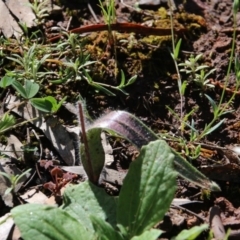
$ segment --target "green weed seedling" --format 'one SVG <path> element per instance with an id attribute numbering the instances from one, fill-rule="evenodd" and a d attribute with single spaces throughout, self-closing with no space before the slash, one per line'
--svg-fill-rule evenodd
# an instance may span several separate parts
<path id="1" fill-rule="evenodd" d="M 210 67 L 206 65 L 199 65 L 198 61 L 202 58 L 202 54 L 198 54 L 196 57 L 192 56 L 190 56 L 190 58 L 183 63 L 177 64 L 181 67 L 183 67 L 184 68 L 180 69 L 180 72 L 184 72 L 188 75 L 190 75 L 190 80 L 195 82 L 196 83 L 199 90 L 201 90 L 201 92 L 205 92 L 208 88 L 212 88 L 216 87 L 212 84 L 211 84 L 209 79 L 207 78 L 217 69 L 213 69 L 209 71 L 206 74 L 206 69 L 208 69 Z"/>
<path id="2" fill-rule="evenodd" d="M 109 0 L 108 5 L 107 3 L 106 9 L 104 6 L 102 1 L 100 0 L 99 1 L 99 5 L 102 11 L 102 16 L 103 14 L 104 21 L 108 26 L 109 33 L 111 33 L 111 24 L 115 22 L 116 22 L 116 15 L 115 4 L 115 0 Z"/>
<path id="3" fill-rule="evenodd" d="M 49 74 L 54 74 L 54 72 L 41 72 L 40 70 L 43 64 L 50 55 L 49 54 L 45 54 L 39 61 L 38 56 L 38 52 L 41 50 L 38 45 L 34 44 L 27 50 L 29 51 L 24 52 L 22 56 L 18 54 L 12 54 L 11 57 L 7 57 L 8 59 L 13 61 L 18 64 L 22 67 L 22 70 L 8 71 L 7 72 L 8 75 L 17 79 L 22 80 L 26 79 L 31 80 L 35 82 L 42 82 L 43 77 Z"/>
<path id="4" fill-rule="evenodd" d="M 38 0 L 34 0 L 33 3 L 29 3 L 29 5 L 32 9 L 34 13 L 36 16 L 37 20 L 37 24 L 39 24 L 43 23 L 44 19 L 49 16 L 49 11 L 47 7 L 47 4 L 50 2 L 47 0 L 40 2 Z"/>
<path id="5" fill-rule="evenodd" d="M 13 191 L 15 194 L 16 189 L 15 189 L 17 185 L 21 178 L 28 174 L 31 170 L 32 169 L 29 169 L 23 172 L 23 173 L 19 175 L 20 174 L 14 175 L 8 174 L 4 172 L 0 172 L 0 175 L 4 176 L 7 180 L 8 179 L 11 185 L 11 186 L 7 188 L 4 194 L 6 195 Z"/>

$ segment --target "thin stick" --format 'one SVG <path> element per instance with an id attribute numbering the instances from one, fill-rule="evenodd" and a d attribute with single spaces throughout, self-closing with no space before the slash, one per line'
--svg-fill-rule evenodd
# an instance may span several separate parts
<path id="1" fill-rule="evenodd" d="M 133 23 L 115 23 L 110 25 L 112 31 L 117 31 L 130 32 L 139 33 L 145 35 L 170 36 L 171 36 L 172 32 L 171 33 L 171 28 L 158 28 L 143 26 L 139 24 Z M 67 31 L 70 33 L 76 33 L 80 34 L 84 33 L 100 31 L 108 31 L 109 29 L 109 25 L 105 24 L 96 24 L 92 25 L 89 25 Z M 174 28 L 174 33 L 179 34 L 185 33 L 186 29 L 184 28 Z M 47 40 L 50 42 L 57 40 L 61 38 L 62 34 L 61 34 Z"/>
<path id="2" fill-rule="evenodd" d="M 92 8 L 90 3 L 87 4 L 89 10 L 96 22 L 97 23 L 99 23 L 100 22 L 95 13 L 93 9 Z"/>

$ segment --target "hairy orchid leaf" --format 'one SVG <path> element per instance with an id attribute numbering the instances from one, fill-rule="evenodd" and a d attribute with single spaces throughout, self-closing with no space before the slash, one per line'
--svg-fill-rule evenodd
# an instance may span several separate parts
<path id="1" fill-rule="evenodd" d="M 92 128 L 87 131 L 86 134 L 87 139 L 87 143 L 82 143 L 80 146 L 80 152 L 82 163 L 90 181 L 94 183 L 97 183 L 101 172 L 103 168 L 105 160 L 105 153 L 102 144 L 101 134 L 102 130 L 101 128 Z"/>
<path id="2" fill-rule="evenodd" d="M 94 122 L 88 129 L 88 131 L 95 128 L 100 128 L 120 136 L 126 139 L 136 146 L 137 148 L 141 149 L 142 146 L 147 145 L 151 141 L 159 139 L 159 137 L 139 119 L 133 115 L 127 112 L 123 111 L 113 111 L 103 116 Z M 174 165 L 176 170 L 180 175 L 196 185 L 213 191 L 220 191 L 220 189 L 216 183 L 211 181 L 182 157 L 182 156 L 172 149 L 172 153 L 174 154 Z"/>

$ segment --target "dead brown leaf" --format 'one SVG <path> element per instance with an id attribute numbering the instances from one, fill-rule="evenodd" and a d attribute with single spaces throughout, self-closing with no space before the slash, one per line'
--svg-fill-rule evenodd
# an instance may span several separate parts
<path id="1" fill-rule="evenodd" d="M 35 22 L 34 21 L 36 17 L 35 16 L 29 4 L 29 0 L 8 0 L 4 1 L 0 1 L 0 10 L 1 14 L 0 23 L 0 32 L 2 32 L 5 37 L 8 38 L 14 35 L 17 39 L 18 38 L 22 35 L 23 31 L 19 25 L 19 23 L 21 23 L 25 24 L 28 28 L 35 26 Z"/>

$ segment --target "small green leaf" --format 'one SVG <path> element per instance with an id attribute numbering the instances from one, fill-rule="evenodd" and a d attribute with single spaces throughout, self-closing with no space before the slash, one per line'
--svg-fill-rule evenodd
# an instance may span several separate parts
<path id="1" fill-rule="evenodd" d="M 182 41 L 182 39 L 179 39 L 174 50 L 174 60 L 177 60 L 179 55 L 181 45 Z"/>
<path id="2" fill-rule="evenodd" d="M 1 79 L 0 83 L 0 87 L 2 88 L 5 88 L 12 84 L 15 79 L 9 76 L 5 76 Z"/>
<path id="3" fill-rule="evenodd" d="M 211 97 L 206 94 L 203 94 L 206 96 L 210 103 L 213 109 L 214 115 L 215 116 L 218 112 L 218 108 L 215 102 Z"/>
<path id="4" fill-rule="evenodd" d="M 90 85 L 97 89 L 97 90 L 101 90 L 99 91 L 103 92 L 109 96 L 117 96 L 115 94 L 106 88 L 102 86 L 99 84 L 93 82 L 89 82 L 89 86 Z"/>
<path id="5" fill-rule="evenodd" d="M 29 80 L 25 80 L 25 86 L 24 84 L 26 95 L 27 95 L 27 99 L 29 99 L 35 96 L 39 90 L 39 84 L 36 83 Z"/>
<path id="6" fill-rule="evenodd" d="M 11 55 L 17 58 L 8 57 L 6 58 L 13 61 L 19 64 L 20 66 L 24 67 L 24 65 L 22 57 L 20 57 L 20 56 L 16 54 L 13 54 Z"/>
<path id="7" fill-rule="evenodd" d="M 169 208 L 175 193 L 176 185 L 176 173 L 173 167 L 174 154 L 173 154 L 171 149 L 165 141 L 161 140 L 156 140 L 158 141 L 150 142 L 147 146 L 143 146 L 139 156 L 130 166 L 128 173 L 124 181 L 119 197 L 117 212 L 117 223 L 123 226 L 127 231 L 129 238 L 140 235 L 145 231 L 149 230 L 156 224 L 163 219 L 164 215 Z"/>
<path id="8" fill-rule="evenodd" d="M 56 80 L 50 80 L 49 82 L 53 84 L 61 84 L 65 82 L 65 80 L 63 79 L 60 79 Z"/>
<path id="9" fill-rule="evenodd" d="M 12 209 L 11 213 L 17 226 L 20 229 L 22 238 L 25 240 L 69 240 L 84 239 L 88 239 L 89 234 L 87 230 L 74 218 L 66 212 L 62 210 L 55 207 L 48 206 L 37 204 L 26 204 L 24 205 L 18 206 Z"/>
<path id="10" fill-rule="evenodd" d="M 28 97 L 25 89 L 19 81 L 15 80 L 12 82 L 12 85 L 15 89 L 23 98 L 27 99 Z"/>
<path id="11" fill-rule="evenodd" d="M 120 88 L 124 86 L 125 84 L 125 75 L 122 69 L 121 70 L 121 81 L 118 87 Z"/>
<path id="12" fill-rule="evenodd" d="M 5 196 L 9 194 L 13 189 L 13 187 L 9 187 L 5 190 L 4 194 Z"/>
<path id="13" fill-rule="evenodd" d="M 221 125 L 225 120 L 226 119 L 222 119 L 221 121 L 209 129 L 204 135 L 207 135 L 214 131 L 220 126 L 221 126 Z"/>
<path id="14" fill-rule="evenodd" d="M 30 99 L 30 102 L 32 106 L 39 110 L 43 112 L 48 112 L 46 113 L 52 112 L 53 107 L 52 102 L 45 98 L 34 98 Z"/>
<path id="15" fill-rule="evenodd" d="M 117 231 L 109 224 L 104 220 L 96 217 L 93 214 L 90 218 L 92 222 L 93 226 L 95 230 L 95 233 L 96 239 L 101 240 L 112 240 L 110 239 L 117 240 L 124 240 L 123 236 Z"/>
<path id="16" fill-rule="evenodd" d="M 13 116 L 6 113 L 2 116 L 2 117 L 0 121 L 0 133 L 2 133 L 7 129 L 13 126 L 15 123 L 16 122 L 14 117 Z"/>
<path id="17" fill-rule="evenodd" d="M 201 54 L 203 53 L 199 54 L 195 57 L 195 60 L 194 58 L 192 59 L 195 63 L 196 62 L 201 59 L 201 58 L 203 54 Z"/>
<path id="18" fill-rule="evenodd" d="M 58 103 L 54 112 L 57 112 L 65 101 L 66 101 L 67 97 L 66 95 L 62 100 Z"/>
<path id="19" fill-rule="evenodd" d="M 210 67 L 206 65 L 200 65 L 202 66 L 198 66 L 195 70 L 195 72 L 208 68 Z"/>
<path id="20" fill-rule="evenodd" d="M 172 239 L 173 240 L 193 240 L 197 238 L 202 232 L 208 229 L 208 224 L 204 224 L 200 226 L 196 226 L 188 230 L 184 230 L 180 232 L 177 236 Z"/>
<path id="21" fill-rule="evenodd" d="M 180 92 L 182 96 L 186 93 L 185 92 L 187 85 L 188 84 L 186 80 L 184 81 L 183 82 L 181 86 Z"/>
<path id="22" fill-rule="evenodd" d="M 125 87 L 130 85 L 134 83 L 137 79 L 137 75 L 135 75 L 130 78 L 125 86 Z"/>

